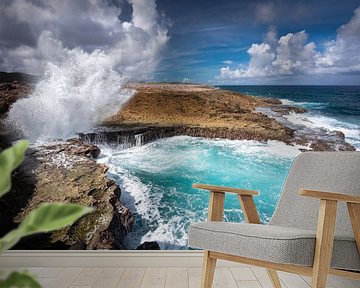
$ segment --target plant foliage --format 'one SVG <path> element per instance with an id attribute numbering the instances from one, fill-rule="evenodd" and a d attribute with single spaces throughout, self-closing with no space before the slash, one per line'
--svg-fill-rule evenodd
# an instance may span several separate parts
<path id="1" fill-rule="evenodd" d="M 11 147 L 3 151 L 0 155 L 0 197 L 10 191 L 11 185 L 11 175 L 12 171 L 18 167 L 23 161 L 25 156 L 25 152 L 29 146 L 29 142 L 26 140 L 19 141 Z"/>
<path id="2" fill-rule="evenodd" d="M 0 252 L 12 247 L 23 237 L 38 233 L 54 231 L 65 227 L 72 224 L 81 217 L 91 212 L 93 208 L 83 206 L 76 204 L 54 203 L 46 203 L 30 212 L 18 228 L 7 233 L 4 237 L 0 239 Z M 29 143 L 27 140 L 20 140 L 11 147 L 0 153 L 0 198 L 11 190 L 11 173 L 23 162 Z M 4 280 L 0 280 L 0 288 L 17 287 L 39 288 L 41 287 L 33 276 L 27 272 L 13 272 Z"/>

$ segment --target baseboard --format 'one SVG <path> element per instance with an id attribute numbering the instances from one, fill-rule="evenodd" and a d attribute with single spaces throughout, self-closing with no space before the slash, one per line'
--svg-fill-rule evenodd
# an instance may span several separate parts
<path id="1" fill-rule="evenodd" d="M 15 250 L 13 251 L 7 251 L 0 256 L 0 267 L 65 267 L 69 266 L 94 267 L 181 267 L 201 267 L 203 253 L 200 251 L 116 251 L 104 251 L 100 250 L 94 251 L 32 251 Z M 240 266 L 244 265 L 223 261 L 218 261 L 218 267 Z"/>

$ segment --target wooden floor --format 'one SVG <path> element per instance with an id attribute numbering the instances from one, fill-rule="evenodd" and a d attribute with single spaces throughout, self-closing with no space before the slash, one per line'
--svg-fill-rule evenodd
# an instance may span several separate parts
<path id="1" fill-rule="evenodd" d="M 201 275 L 202 255 L 201 251 L 158 251 L 154 252 L 148 251 L 144 252 L 126 251 L 49 251 L 7 251 L 0 256 L 0 270 L 6 274 L 12 271 L 20 271 L 26 269 L 35 275 L 44 288 L 88 288 L 93 287 L 102 288 L 199 288 Z M 220 260 L 217 266 L 214 284 L 214 288 L 273 288 L 264 269 Z M 280 272 L 279 275 L 281 279 L 283 288 L 310 288 L 311 278 Z M 339 277 L 331 276 L 327 287 L 336 288 L 360 288 L 360 282 Z M 1 274 L 0 279 L 5 276 Z"/>
<path id="2" fill-rule="evenodd" d="M 26 269 L 38 277 L 38 280 L 44 288 L 68 288 L 88 288 L 92 287 L 101 288 L 172 288 L 200 288 L 200 280 L 201 268 L 195 267 L 188 268 L 184 267 L 157 267 L 108 267 L 104 268 L 96 267 L 31 267 Z M 216 272 L 214 284 L 214 288 L 272 288 L 266 273 L 264 269 L 255 267 L 247 267 L 219 267 Z M 309 288 L 310 278 L 287 273 L 280 272 L 280 277 L 284 288 Z M 327 287 L 338 288 L 351 288 L 360 287 L 360 282 L 331 276 Z M 20 268 L 0 268 L 6 273 L 12 270 L 23 270 Z"/>

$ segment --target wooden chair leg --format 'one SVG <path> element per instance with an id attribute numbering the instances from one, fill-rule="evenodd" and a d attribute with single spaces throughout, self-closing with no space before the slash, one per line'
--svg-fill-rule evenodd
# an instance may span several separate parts
<path id="1" fill-rule="evenodd" d="M 281 283 L 278 275 L 276 270 L 272 269 L 266 269 L 268 275 L 271 281 L 273 288 L 281 288 Z"/>
<path id="2" fill-rule="evenodd" d="M 201 288 L 212 288 L 214 276 L 215 272 L 216 264 L 217 259 L 213 258 L 210 258 L 210 252 L 208 251 L 204 251 L 202 274 L 201 284 Z"/>
<path id="3" fill-rule="evenodd" d="M 313 270 L 312 281 L 312 288 L 325 288 L 326 286 L 327 278 L 329 273 L 332 256 L 333 248 L 334 231 L 335 227 L 337 207 L 337 201 L 325 200 L 321 200 L 320 205 L 317 230 L 316 241 Z"/>
<path id="4" fill-rule="evenodd" d="M 347 205 L 349 213 L 352 226 L 354 235 L 356 242 L 359 254 L 360 256 L 360 204 L 352 203 L 347 203 Z"/>

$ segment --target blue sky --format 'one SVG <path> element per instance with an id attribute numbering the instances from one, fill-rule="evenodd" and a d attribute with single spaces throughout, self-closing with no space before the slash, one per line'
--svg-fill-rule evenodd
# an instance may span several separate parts
<path id="1" fill-rule="evenodd" d="M 262 43 L 269 28 L 276 30 L 279 37 L 290 33 L 294 33 L 304 30 L 308 33 L 308 42 L 314 42 L 319 52 L 324 53 L 324 43 L 336 39 L 337 29 L 343 24 L 348 23 L 359 5 L 359 1 L 238 1 L 234 0 L 216 1 L 212 0 L 204 1 L 183 1 L 157 0 L 158 10 L 165 13 L 172 23 L 169 29 L 170 39 L 155 78 L 160 81 L 181 81 L 185 79 L 196 82 L 213 83 L 272 84 L 281 84 L 285 83 L 302 84 L 331 84 L 335 82 L 341 84 L 360 84 L 358 75 L 324 75 L 290 75 L 275 77 L 265 77 L 227 80 L 218 79 L 220 68 L 228 66 L 232 69 L 236 69 L 240 64 L 245 67 L 249 64 L 250 58 L 247 51 L 253 43 Z M 222 61 L 234 61 L 230 63 L 226 64 Z"/>
<path id="2" fill-rule="evenodd" d="M 183 81 L 219 84 L 343 84 L 360 85 L 360 2 L 349 0 L 306 1 L 286 0 L 180 0 L 61 0 L 0 0 L 0 70 L 42 74 L 51 70 L 51 64 L 63 68 L 79 61 L 101 64 L 103 69 L 114 70 L 123 78 L 133 81 Z"/>

